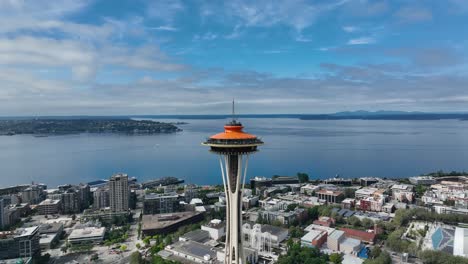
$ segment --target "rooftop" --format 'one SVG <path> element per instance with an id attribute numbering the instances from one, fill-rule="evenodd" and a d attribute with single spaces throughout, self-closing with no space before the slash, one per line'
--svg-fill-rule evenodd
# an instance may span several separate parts
<path id="1" fill-rule="evenodd" d="M 69 236 L 68 239 L 77 239 L 89 237 L 93 237 L 104 236 L 105 230 L 105 228 L 103 227 L 86 227 L 82 228 L 78 228 L 73 230 Z"/>
<path id="2" fill-rule="evenodd" d="M 371 233 L 364 231 L 354 229 L 346 228 L 341 228 L 340 230 L 345 232 L 345 236 L 347 237 L 356 238 L 362 240 L 362 241 L 371 242 L 375 241 L 375 237 L 376 237 L 375 233 Z"/>
<path id="3" fill-rule="evenodd" d="M 203 214 L 199 212 L 195 212 L 187 211 L 188 212 L 183 212 L 167 214 L 147 215 L 143 215 L 143 219 L 142 230 L 149 230 L 153 229 L 164 228 L 172 225 L 175 223 L 189 219 L 197 215 L 201 214 Z"/>
<path id="4" fill-rule="evenodd" d="M 203 242 L 209 239 L 209 232 L 204 230 L 196 229 L 198 230 L 196 230 L 186 233 L 185 234 L 181 236 L 181 238 L 192 241 L 201 242 Z"/>
<path id="5" fill-rule="evenodd" d="M 317 239 L 323 236 L 324 235 L 326 235 L 326 232 L 321 230 L 311 230 L 305 235 L 301 238 L 301 240 L 306 241 L 312 241 Z"/>
<path id="6" fill-rule="evenodd" d="M 38 205 L 56 205 L 60 203 L 60 200 L 57 200 L 47 199 L 43 201 Z"/>
<path id="7" fill-rule="evenodd" d="M 172 249 L 173 250 L 190 256 L 203 259 L 207 256 L 208 256 L 212 259 L 216 259 L 216 251 L 212 250 L 212 248 L 211 247 L 197 242 L 191 241 L 179 241 L 171 245 Z"/>
<path id="8" fill-rule="evenodd" d="M 329 238 L 337 240 L 338 239 L 344 235 L 345 233 L 344 231 L 340 230 L 337 230 L 333 231 L 330 235 L 329 233 Z"/>

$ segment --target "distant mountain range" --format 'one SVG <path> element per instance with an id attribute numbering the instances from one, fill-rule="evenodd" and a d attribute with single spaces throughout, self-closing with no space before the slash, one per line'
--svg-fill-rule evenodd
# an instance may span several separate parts
<path id="1" fill-rule="evenodd" d="M 304 120 L 444 120 L 448 119 L 463 120 L 468 120 L 468 113 L 432 113 L 424 112 L 392 111 L 378 110 L 380 111 L 371 111 L 359 110 L 357 111 L 347 111 L 328 114 L 250 114 L 236 115 L 235 117 L 240 119 L 253 118 L 292 118 Z M 217 119 L 228 119 L 233 117 L 230 115 L 122 115 L 118 116 L 46 116 L 24 117 L 0 117 L 0 120 L 16 120 L 35 119 L 62 120 L 91 119 L 126 119 L 130 118 L 141 119 L 180 119 L 184 120 Z"/>

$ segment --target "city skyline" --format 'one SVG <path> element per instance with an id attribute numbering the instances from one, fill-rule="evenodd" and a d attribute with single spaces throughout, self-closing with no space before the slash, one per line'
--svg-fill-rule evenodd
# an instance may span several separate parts
<path id="1" fill-rule="evenodd" d="M 225 113 L 226 106 L 235 95 L 242 113 L 326 113 L 353 110 L 400 110 L 433 112 L 464 111 L 467 100 L 467 41 L 464 29 L 468 4 L 458 0 L 414 2 L 396 1 L 267 1 L 235 1 L 212 3 L 205 1 L 121 1 L 118 6 L 105 1 L 85 0 L 79 1 L 0 1 L 0 64 L 2 115 L 82 115 L 157 114 L 192 114 Z"/>

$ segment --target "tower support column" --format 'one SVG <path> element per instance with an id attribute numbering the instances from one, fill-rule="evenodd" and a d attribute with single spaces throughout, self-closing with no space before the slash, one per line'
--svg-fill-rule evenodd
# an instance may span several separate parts
<path id="1" fill-rule="evenodd" d="M 226 231 L 225 263 L 234 264 L 246 264 L 243 245 L 242 222 L 242 199 L 247 168 L 248 155 L 226 154 L 221 156 L 220 157 L 220 162 L 226 199 Z"/>

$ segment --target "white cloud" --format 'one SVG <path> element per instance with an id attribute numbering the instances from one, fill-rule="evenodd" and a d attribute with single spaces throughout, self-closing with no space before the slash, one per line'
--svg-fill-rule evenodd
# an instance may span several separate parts
<path id="1" fill-rule="evenodd" d="M 376 39 L 372 37 L 361 37 L 359 38 L 351 39 L 346 43 L 349 45 L 361 45 L 372 44 L 376 42 Z"/>
<path id="2" fill-rule="evenodd" d="M 316 21 L 317 17 L 327 12 L 335 9 L 347 2 L 347 0 L 337 0 L 319 4 L 304 0 L 295 0 L 283 1 L 277 0 L 273 1 L 267 0 L 254 1 L 242 0 L 227 1 L 220 19 L 233 18 L 246 27 L 268 27 L 280 24 L 289 26 L 293 28 L 297 31 L 301 31 L 311 25 Z M 205 12 L 204 16 L 217 15 L 210 8 L 211 12 Z"/>
<path id="3" fill-rule="evenodd" d="M 149 27 L 148 29 L 160 31 L 170 31 L 174 32 L 179 30 L 178 29 L 172 26 L 159 26 L 157 27 Z"/>
<path id="4" fill-rule="evenodd" d="M 350 33 L 354 32 L 359 31 L 359 28 L 354 26 L 346 26 L 342 27 L 343 31 Z"/>

